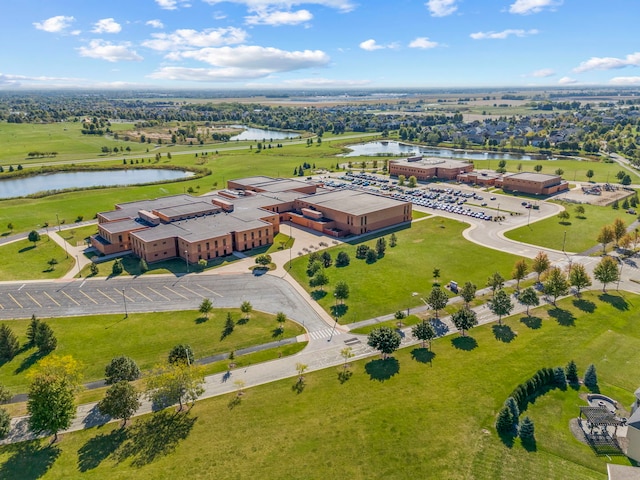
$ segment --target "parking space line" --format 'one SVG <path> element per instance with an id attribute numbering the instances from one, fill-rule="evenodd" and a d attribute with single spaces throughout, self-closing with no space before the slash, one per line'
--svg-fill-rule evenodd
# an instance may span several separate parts
<path id="1" fill-rule="evenodd" d="M 218 296 L 218 297 L 222 298 L 224 296 L 210 289 L 199 284 L 196 284 L 198 287 L 204 289 L 202 290 L 206 290 L 211 293 Z"/>
<path id="2" fill-rule="evenodd" d="M 152 299 L 141 292 L 134 288 L 131 288 L 131 290 L 132 290 L 143 297 L 147 300 L 149 301 L 153 301 Z"/>
<path id="3" fill-rule="evenodd" d="M 193 294 L 202 298 L 204 298 L 204 296 L 202 294 L 192 290 L 183 285 L 181 285 L 181 289 L 182 288 L 188 291 Z"/>
<path id="4" fill-rule="evenodd" d="M 49 299 L 55 303 L 58 307 L 61 306 L 53 297 L 50 296 L 48 292 L 43 292 Z"/>
<path id="5" fill-rule="evenodd" d="M 97 304 L 99 303 L 90 296 L 88 294 L 81 290 L 78 291 L 84 295 L 84 296 L 95 304 Z"/>
<path id="6" fill-rule="evenodd" d="M 78 302 L 65 292 L 66 291 L 61 290 L 61 293 L 71 300 L 74 303 L 78 306 L 81 305 Z"/>
<path id="7" fill-rule="evenodd" d="M 169 298 L 165 296 L 159 292 L 150 287 L 146 287 L 150 290 L 156 294 L 160 296 L 165 299 L 165 300 L 170 301 L 170 298 Z"/>
<path id="8" fill-rule="evenodd" d="M 3 309 L 4 311 L 5 307 L 1 304 L 0 305 L 0 309 Z"/>
<path id="9" fill-rule="evenodd" d="M 164 288 L 168 290 L 186 300 L 188 298 L 175 291 L 171 289 L 165 285 Z"/>
<path id="10" fill-rule="evenodd" d="M 34 298 L 33 297 L 29 292 L 25 292 L 26 294 L 32 301 L 38 305 L 38 307 L 42 308 L 42 305 Z"/>
<path id="11" fill-rule="evenodd" d="M 97 289 L 97 291 L 113 303 L 118 303 L 110 297 L 99 289 Z"/>
<path id="12" fill-rule="evenodd" d="M 125 293 L 124 289 L 120 290 L 114 288 L 115 291 L 122 294 L 126 299 L 133 303 L 135 303 L 135 300 L 131 298 Z"/>
<path id="13" fill-rule="evenodd" d="M 8 295 L 20 308 L 24 308 L 9 292 Z"/>

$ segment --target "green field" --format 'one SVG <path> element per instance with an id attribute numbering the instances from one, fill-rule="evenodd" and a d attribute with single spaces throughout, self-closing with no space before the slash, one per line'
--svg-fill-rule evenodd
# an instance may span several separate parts
<path id="1" fill-rule="evenodd" d="M 62 277 L 67 271 L 75 265 L 75 258 L 67 257 L 63 248 L 59 246 L 46 235 L 42 235 L 41 240 L 35 244 L 26 239 L 1 246 L 2 258 L 0 265 L 0 279 L 4 281 L 30 279 L 54 279 Z M 54 265 L 53 271 L 48 263 L 52 259 L 56 259 L 58 263 Z"/>
<path id="2" fill-rule="evenodd" d="M 434 268 L 439 268 L 441 276 L 439 280 L 442 285 L 454 280 L 461 284 L 469 280 L 483 289 L 489 275 L 499 270 L 504 277 L 509 277 L 517 257 L 512 255 L 481 247 L 464 239 L 461 233 L 469 224 L 440 217 L 435 217 L 414 222 L 411 227 L 395 231 L 399 243 L 395 248 L 387 247 L 384 257 L 373 264 L 367 264 L 365 260 L 355 259 L 356 244 L 336 246 L 327 250 L 334 259 L 341 250 L 349 254 L 351 261 L 350 266 L 340 268 L 333 266 L 325 270 L 331 280 L 324 293 L 312 291 L 306 272 L 308 261 L 307 256 L 295 258 L 291 272 L 295 279 L 317 298 L 321 306 L 331 313 L 334 307 L 333 288 L 337 281 L 345 281 L 350 287 L 350 297 L 345 303 L 348 308 L 339 317 L 340 323 L 349 323 L 401 310 L 423 304 L 422 300 L 431 290 L 433 281 L 432 274 Z M 375 245 L 375 238 L 364 242 L 372 247 Z M 387 244 L 390 235 L 386 234 Z"/>
<path id="3" fill-rule="evenodd" d="M 399 479 L 429 478 L 491 480 L 523 478 L 582 480 L 604 480 L 607 462 L 629 464 L 624 456 L 597 456 L 590 448 L 576 440 L 568 429 L 569 420 L 578 416 L 586 390 L 554 390 L 539 398 L 524 412 L 535 421 L 536 450 L 528 452 L 517 439 L 511 449 L 502 443 L 493 429 L 495 414 L 514 387 L 531 376 L 538 368 L 563 365 L 574 358 L 581 376 L 589 363 L 596 364 L 601 392 L 615 398 L 625 407 L 631 404 L 638 379 L 622 366 L 640 362 L 640 326 L 629 306 L 639 303 L 640 297 L 586 294 L 580 302 L 570 298 L 559 302 L 558 309 L 538 309 L 530 319 L 510 318 L 505 323 L 517 336 L 508 344 L 494 338 L 494 325 L 483 326 L 469 332 L 476 344 L 459 342 L 456 336 L 435 340 L 432 354 L 413 346 L 398 352 L 387 363 L 374 358 L 353 363 L 351 379 L 340 384 L 337 369 L 331 368 L 305 375 L 306 389 L 300 395 L 292 391 L 293 378 L 247 390 L 239 403 L 233 403 L 234 394 L 198 402 L 190 413 L 178 416 L 166 411 L 139 418 L 123 432 L 114 424 L 62 436 L 62 442 L 50 447 L 48 439 L 0 447 L 0 476 L 4 478 L 143 478 L 147 479 L 252 478 L 258 473 L 264 479 L 388 478 Z"/>
<path id="4" fill-rule="evenodd" d="M 274 332 L 278 325 L 275 316 L 261 312 L 252 313 L 248 322 L 240 322 L 229 336 L 221 338 L 227 312 L 231 312 L 236 324 L 243 314 L 237 309 L 225 310 L 215 310 L 207 321 L 197 311 L 146 313 L 133 313 L 124 319 L 122 314 L 58 318 L 45 320 L 54 330 L 58 342 L 57 355 L 71 355 L 84 364 L 85 382 L 103 378 L 105 367 L 112 358 L 121 355 L 127 355 L 134 359 L 142 370 L 148 369 L 165 360 L 168 353 L 175 344 L 186 343 L 191 345 L 197 359 L 275 340 Z M 26 391 L 27 384 L 26 375 L 39 358 L 34 347 L 23 351 L 12 360 L 0 366 L 0 383 L 17 392 Z M 28 320 L 13 320 L 6 322 L 18 336 L 21 344 L 25 343 Z M 305 332 L 302 326 L 288 320 L 282 338 L 294 337 Z"/>
<path id="5" fill-rule="evenodd" d="M 565 251 L 579 253 L 599 244 L 596 239 L 602 226 L 613 223 L 616 218 L 621 218 L 629 225 L 635 220 L 634 216 L 625 213 L 623 209 L 615 210 L 610 207 L 601 207 L 584 204 L 585 211 L 584 218 L 579 218 L 575 212 L 575 204 L 560 202 L 572 216 L 562 224 L 560 219 L 555 216 L 506 232 L 505 236 L 510 239 L 557 250 L 562 250 L 566 231 Z"/>

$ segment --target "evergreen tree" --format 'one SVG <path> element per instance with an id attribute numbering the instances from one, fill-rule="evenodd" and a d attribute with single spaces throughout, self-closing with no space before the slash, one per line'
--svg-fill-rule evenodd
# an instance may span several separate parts
<path id="1" fill-rule="evenodd" d="M 554 370 L 554 382 L 559 388 L 564 389 L 566 388 L 567 380 L 566 376 L 565 371 L 562 367 L 556 367 Z"/>
<path id="2" fill-rule="evenodd" d="M 535 440 L 535 435 L 534 437 L 535 430 L 533 421 L 527 416 L 525 416 L 520 424 L 519 429 L 519 435 L 523 443 L 532 442 Z"/>
<path id="3" fill-rule="evenodd" d="M 513 419 L 513 423 L 515 427 L 518 423 L 519 415 L 520 415 L 520 411 L 516 402 L 513 397 L 508 397 L 504 404 L 504 406 L 508 408 L 510 411 Z"/>
<path id="4" fill-rule="evenodd" d="M 40 322 L 33 313 L 26 333 L 26 334 L 29 346 L 30 345 L 35 345 L 35 339 L 38 326 Z"/>
<path id="5" fill-rule="evenodd" d="M 587 368 L 585 372 L 584 379 L 584 383 L 589 389 L 593 390 L 597 389 L 598 380 L 597 379 L 596 367 L 591 363 Z"/>
<path id="6" fill-rule="evenodd" d="M 508 435 L 513 434 L 514 428 L 514 420 L 511 411 L 507 406 L 503 406 L 499 412 L 497 417 L 495 426 L 497 431 L 501 435 Z"/>
<path id="7" fill-rule="evenodd" d="M 577 367 L 574 361 L 572 359 L 567 365 L 565 369 L 566 378 L 569 383 L 578 383 L 579 379 L 578 378 L 578 372 Z"/>
<path id="8" fill-rule="evenodd" d="M 19 343 L 17 338 L 15 334 L 11 328 L 6 324 L 2 324 L 0 327 L 0 361 L 8 361 L 12 360 L 19 350 Z"/>
<path id="9" fill-rule="evenodd" d="M 36 332 L 34 342 L 40 353 L 46 354 L 51 352 L 57 348 L 57 340 L 52 329 L 47 323 L 43 322 L 39 322 Z"/>

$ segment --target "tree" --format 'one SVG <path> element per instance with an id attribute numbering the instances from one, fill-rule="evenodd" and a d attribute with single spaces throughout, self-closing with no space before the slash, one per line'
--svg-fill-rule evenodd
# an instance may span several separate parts
<path id="1" fill-rule="evenodd" d="M 280 311 L 276 313 L 276 320 L 278 323 L 279 327 L 278 327 L 281 333 L 284 332 L 284 325 L 287 319 L 287 317 L 285 313 Z"/>
<path id="2" fill-rule="evenodd" d="M 569 272 L 569 284 L 575 288 L 577 294 L 579 297 L 581 289 L 588 287 L 592 285 L 591 279 L 583 264 L 578 263 L 573 265 Z"/>
<path id="3" fill-rule="evenodd" d="M 412 335 L 416 338 L 422 342 L 422 346 L 425 347 L 427 342 L 430 349 L 431 344 L 431 340 L 436 337 L 436 333 L 434 328 L 431 323 L 423 320 L 422 322 L 417 324 L 412 327 Z"/>
<path id="4" fill-rule="evenodd" d="M 11 427 L 11 418 L 8 412 L 4 409 L 0 408 L 0 439 L 4 439 L 9 434 Z"/>
<path id="5" fill-rule="evenodd" d="M 560 168 L 559 168 L 555 170 L 555 174 L 559 176 L 561 176 L 564 172 L 564 170 Z"/>
<path id="6" fill-rule="evenodd" d="M 570 215 L 568 211 L 567 210 L 563 210 L 556 216 L 560 219 L 560 223 L 565 224 L 567 223 L 567 221 L 570 217 Z"/>
<path id="7" fill-rule="evenodd" d="M 475 299 L 477 288 L 477 286 L 471 282 L 467 281 L 463 286 L 461 290 L 460 289 L 460 294 L 463 299 L 465 303 L 465 307 L 469 307 L 470 302 L 471 302 Z"/>
<path id="8" fill-rule="evenodd" d="M 509 408 L 504 405 L 499 412 L 497 416 L 495 425 L 497 432 L 501 435 L 512 435 L 514 432 L 513 423 L 514 425 L 514 420 L 511 412 Z"/>
<path id="9" fill-rule="evenodd" d="M 344 300 L 348 299 L 349 295 L 349 287 L 347 283 L 343 281 L 336 282 L 336 285 L 334 291 L 334 297 L 342 303 L 344 303 Z"/>
<path id="10" fill-rule="evenodd" d="M 235 327 L 235 323 L 232 318 L 231 312 L 227 312 L 227 314 L 222 336 L 225 337 L 231 334 L 233 331 Z"/>
<path id="11" fill-rule="evenodd" d="M 14 226 L 10 221 L 7 225 L 7 228 L 9 231 L 13 231 L 14 227 Z"/>
<path id="12" fill-rule="evenodd" d="M 32 314 L 32 315 L 26 334 L 28 342 L 28 345 L 32 346 L 35 345 L 35 340 L 37 329 L 38 326 L 40 322 L 35 315 L 36 314 Z"/>
<path id="13" fill-rule="evenodd" d="M 350 258 L 347 252 L 342 251 L 337 254 L 335 264 L 336 267 L 345 267 L 349 265 L 350 263 Z"/>
<path id="14" fill-rule="evenodd" d="M 112 275 L 115 276 L 122 274 L 124 270 L 123 265 L 121 259 L 116 259 L 113 264 L 112 267 Z"/>
<path id="15" fill-rule="evenodd" d="M 143 258 L 141 258 L 139 264 L 139 268 L 141 273 L 145 273 L 148 272 L 149 268 L 147 261 Z"/>
<path id="16" fill-rule="evenodd" d="M 434 268 L 432 274 L 434 280 L 434 284 L 438 284 L 438 279 L 439 279 L 441 275 L 440 270 L 439 268 Z"/>
<path id="17" fill-rule="evenodd" d="M 333 262 L 330 252 L 325 251 L 321 254 L 321 258 L 322 264 L 324 268 L 330 268 Z"/>
<path id="18" fill-rule="evenodd" d="M 499 321 L 499 325 L 502 325 L 501 322 L 502 317 L 509 314 L 513 310 L 514 306 L 511 301 L 508 294 L 504 290 L 500 289 L 489 302 L 489 308 L 494 314 L 498 316 Z"/>
<path id="19" fill-rule="evenodd" d="M 99 402 L 97 406 L 101 414 L 110 416 L 110 417 L 123 420 L 122 427 L 126 425 L 127 421 L 132 417 L 141 405 L 139 392 L 135 388 L 135 387 L 126 381 L 119 381 L 110 387 L 107 391 L 104 398 Z"/>
<path id="20" fill-rule="evenodd" d="M 52 329 L 47 323 L 40 321 L 37 326 L 34 339 L 34 344 L 38 349 L 41 354 L 47 354 L 51 352 L 57 348 L 57 340 Z"/>
<path id="21" fill-rule="evenodd" d="M 195 359 L 193 351 L 191 346 L 187 344 L 178 344 L 172 348 L 168 356 L 168 364 L 174 365 L 180 363 L 184 363 L 189 365 L 193 364 Z"/>
<path id="22" fill-rule="evenodd" d="M 383 359 L 397 350 L 401 343 L 401 337 L 396 331 L 389 327 L 383 326 L 371 331 L 368 336 L 367 344 L 372 347 L 381 352 Z"/>
<path id="23" fill-rule="evenodd" d="M 538 173 L 541 172 L 542 168 L 543 168 L 541 164 L 536 164 L 534 167 L 534 171 Z"/>
<path id="24" fill-rule="evenodd" d="M 490 276 L 487 281 L 487 286 L 491 288 L 492 296 L 495 297 L 496 291 L 503 288 L 505 279 L 501 275 L 499 272 L 496 272 Z"/>
<path id="25" fill-rule="evenodd" d="M 541 274 L 545 272 L 550 266 L 550 262 L 548 257 L 545 252 L 540 251 L 533 260 L 532 265 L 532 269 L 537 275 L 537 282 L 539 282 Z"/>
<path id="26" fill-rule="evenodd" d="M 510 410 L 513 420 L 514 427 L 515 426 L 517 426 L 518 421 L 520 413 L 518 406 L 514 398 L 510 396 L 511 397 L 508 397 L 504 404 L 504 406 L 508 408 Z"/>
<path id="27" fill-rule="evenodd" d="M 38 241 L 40 241 L 41 237 L 39 233 L 37 231 L 33 230 L 28 234 L 28 240 L 33 243 L 34 243 L 34 246 L 36 246 Z"/>
<path id="28" fill-rule="evenodd" d="M 348 363 L 347 363 L 349 359 L 355 356 L 352 347 L 346 347 L 341 350 L 340 354 L 344 361 L 343 367 L 343 371 L 347 372 L 346 371 L 348 367 Z"/>
<path id="29" fill-rule="evenodd" d="M 565 369 L 566 378 L 569 383 L 578 383 L 579 380 L 577 367 L 575 361 L 571 360 L 567 365 Z"/>
<path id="30" fill-rule="evenodd" d="M 384 255 L 386 248 L 386 241 L 384 237 L 381 237 L 377 239 L 375 247 L 376 253 L 379 258 L 384 256 Z"/>
<path id="31" fill-rule="evenodd" d="M 19 343 L 17 337 L 11 328 L 6 324 L 2 324 L 0 327 L 0 361 L 9 361 L 13 359 L 19 350 Z"/>
<path id="32" fill-rule="evenodd" d="M 410 188 L 415 188 L 417 184 L 417 178 L 414 176 L 410 176 L 408 180 L 407 186 Z"/>
<path id="33" fill-rule="evenodd" d="M 585 209 L 584 206 L 580 205 L 577 205 L 575 208 L 575 212 L 577 217 L 579 218 L 583 218 L 585 213 Z"/>
<path id="34" fill-rule="evenodd" d="M 596 390 L 598 386 L 598 382 L 597 377 L 596 368 L 594 364 L 590 364 L 587 368 L 585 372 L 584 379 L 584 385 L 588 387 L 588 388 L 592 390 Z"/>
<path id="35" fill-rule="evenodd" d="M 613 229 L 614 239 L 616 243 L 616 248 L 618 245 L 620 240 L 626 233 L 626 226 L 624 221 L 620 218 L 616 218 L 613 223 L 612 228 Z"/>
<path id="36" fill-rule="evenodd" d="M 439 288 L 438 286 L 434 286 L 431 291 L 427 299 L 427 303 L 435 312 L 435 317 L 438 318 L 438 311 L 444 308 L 447 304 L 449 299 L 446 293 Z"/>
<path id="37" fill-rule="evenodd" d="M 325 271 L 322 269 L 316 273 L 315 276 L 310 279 L 309 283 L 311 287 L 319 287 L 320 290 L 323 291 L 323 287 L 329 283 L 329 278 Z"/>
<path id="38" fill-rule="evenodd" d="M 597 237 L 597 242 L 601 244 L 603 249 L 603 255 L 606 254 L 606 246 L 610 243 L 615 239 L 615 233 L 612 226 L 606 225 L 601 228 L 601 229 Z"/>
<path id="39" fill-rule="evenodd" d="M 478 324 L 476 312 L 467 308 L 462 308 L 455 312 L 452 316 L 452 320 L 455 326 L 460 332 L 463 337 L 466 336 L 466 331 L 472 328 Z"/>
<path id="40" fill-rule="evenodd" d="M 240 308 L 244 316 L 244 318 L 249 319 L 250 315 L 251 314 L 253 309 L 252 304 L 248 301 L 243 301 Z"/>
<path id="41" fill-rule="evenodd" d="M 404 186 L 405 184 L 406 176 L 404 175 L 399 175 L 398 178 L 398 186 Z"/>
<path id="42" fill-rule="evenodd" d="M 393 248 L 394 247 L 397 245 L 397 238 L 395 234 L 396 233 L 392 233 L 390 237 L 390 239 L 389 246 Z"/>
<path id="43" fill-rule="evenodd" d="M 147 388 L 146 395 L 148 399 L 158 406 L 165 407 L 179 403 L 179 411 L 182 410 L 184 403 L 192 402 L 192 406 L 200 395 L 204 392 L 204 370 L 202 366 L 189 365 L 184 362 L 176 362 L 178 363 L 162 365 L 155 367 L 147 381 Z"/>
<path id="44" fill-rule="evenodd" d="M 99 272 L 99 268 L 97 264 L 93 262 L 91 262 L 90 267 L 90 271 L 91 275 L 95 276 L 98 275 Z"/>
<path id="45" fill-rule="evenodd" d="M 203 315 L 208 319 L 210 314 L 213 309 L 213 305 L 212 301 L 208 298 L 203 298 L 203 299 L 199 307 L 199 312 Z"/>
<path id="46" fill-rule="evenodd" d="M 366 254 L 366 262 L 370 264 L 376 262 L 378 258 L 377 254 L 376 254 L 375 250 L 371 249 L 369 249 Z"/>
<path id="47" fill-rule="evenodd" d="M 534 422 L 527 416 L 525 416 L 520 424 L 519 429 L 519 435 L 523 444 L 531 443 L 535 441 L 535 431 Z"/>
<path id="48" fill-rule="evenodd" d="M 519 284 L 521 280 L 525 278 L 528 272 L 528 267 L 526 262 L 523 258 L 515 262 L 514 268 L 512 272 L 512 278 L 516 280 L 517 282 L 516 290 L 519 291 Z"/>
<path id="49" fill-rule="evenodd" d="M 554 306 L 558 297 L 568 294 L 569 290 L 569 283 L 564 273 L 559 267 L 554 267 L 549 270 L 543 285 L 543 290 L 545 294 L 553 297 L 553 302 Z"/>
<path id="50" fill-rule="evenodd" d="M 11 400 L 12 396 L 11 392 L 6 388 L 4 386 L 0 385 L 0 404 L 8 403 L 10 399 Z"/>
<path id="51" fill-rule="evenodd" d="M 603 287 L 603 292 L 606 292 L 606 285 L 610 283 L 618 281 L 620 277 L 620 275 L 617 262 L 612 257 L 606 256 L 602 258 L 602 259 L 594 269 L 593 273 L 596 280 L 602 283 Z"/>
<path id="52" fill-rule="evenodd" d="M 108 386 L 123 381 L 133 381 L 139 378 L 141 373 L 139 368 L 135 361 L 129 357 L 124 355 L 113 358 L 105 368 L 105 382 Z"/>
<path id="53" fill-rule="evenodd" d="M 361 244 L 357 246 L 356 251 L 356 258 L 361 259 L 362 259 L 366 258 L 368 251 L 369 253 L 370 247 L 365 244 Z"/>
<path id="54" fill-rule="evenodd" d="M 536 292 L 532 287 L 528 287 L 521 292 L 518 296 L 518 300 L 522 305 L 526 306 L 526 315 L 529 316 L 529 308 L 533 306 L 539 306 L 539 300 L 538 296 Z"/>
<path id="55" fill-rule="evenodd" d="M 257 264 L 263 267 L 266 267 L 272 263 L 272 259 L 270 255 L 266 254 L 261 254 L 256 257 L 255 262 Z"/>
<path id="56" fill-rule="evenodd" d="M 594 171 L 592 169 L 588 169 L 586 173 L 586 176 L 590 182 L 594 175 Z"/>

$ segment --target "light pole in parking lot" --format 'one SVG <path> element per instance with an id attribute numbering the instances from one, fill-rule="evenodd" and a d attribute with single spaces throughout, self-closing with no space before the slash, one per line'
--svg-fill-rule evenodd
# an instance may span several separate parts
<path id="1" fill-rule="evenodd" d="M 124 316 L 125 319 L 128 318 L 127 304 L 126 301 L 125 289 L 123 287 L 122 291 L 123 301 L 124 302 L 125 318 Z"/>
<path id="2" fill-rule="evenodd" d="M 185 249 L 184 253 L 185 253 L 186 272 L 187 273 L 189 273 L 189 265 L 188 254 L 188 250 Z"/>

